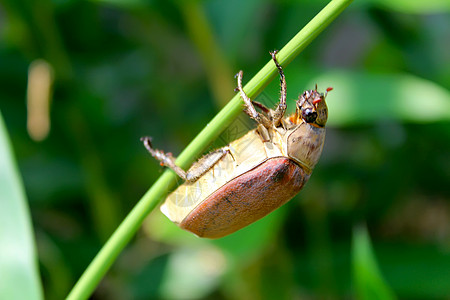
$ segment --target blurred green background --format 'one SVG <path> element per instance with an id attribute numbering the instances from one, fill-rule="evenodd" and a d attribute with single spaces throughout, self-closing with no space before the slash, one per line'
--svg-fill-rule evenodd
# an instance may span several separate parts
<path id="1" fill-rule="evenodd" d="M 157 209 L 152 213 L 141 231 L 120 256 L 91 298 L 97 299 L 386 299 L 394 293 L 399 299 L 449 299 L 450 293 L 450 8 L 449 0 L 411 1 L 356 1 L 285 69 L 289 106 L 304 89 L 334 87 L 328 98 L 329 122 L 325 148 L 319 163 L 304 190 L 288 204 L 262 220 L 226 238 L 213 241 L 200 239 L 172 225 Z M 281 48 L 328 2 L 305 0 L 263 1 L 159 1 L 1 0 L 0 5 L 0 108 L 15 158 L 8 157 L 6 138 L 1 139 L 0 156 L 13 166 L 10 174 L 5 167 L 1 178 L 15 178 L 13 165 L 17 164 L 29 206 L 45 299 L 63 299 L 102 245 L 163 170 L 138 141 L 141 136 L 151 135 L 157 148 L 178 154 L 232 96 L 235 83 L 234 74 L 243 69 L 245 83 L 269 60 L 268 51 Z M 15 210 L 7 191 L 12 185 L 2 184 L 0 192 L 0 220 L 19 214 L 27 223 L 28 214 L 24 206 Z M 0 252 L 8 248 L 5 237 L 20 238 L 20 226 L 1 227 Z M 279 85 L 277 79 L 259 96 L 277 102 Z M 0 278 L 17 267 L 0 262 Z M 23 289 L 26 281 L 20 277 L 8 287 L 17 290 Z"/>

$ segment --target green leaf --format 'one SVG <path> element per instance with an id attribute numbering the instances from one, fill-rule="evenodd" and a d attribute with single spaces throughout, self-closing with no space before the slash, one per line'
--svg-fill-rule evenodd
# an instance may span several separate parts
<path id="1" fill-rule="evenodd" d="M 388 9 L 397 11 L 403 13 L 427 14 L 434 13 L 442 13 L 450 11 L 450 1 L 446 0 L 430 0 L 426 1 L 414 0 L 398 0 L 394 1 L 388 0 L 373 0 L 372 2 Z"/>
<path id="2" fill-rule="evenodd" d="M 5 126 L 0 113 L 0 272 L 1 276 L 0 285 L 0 299 L 42 299 L 43 296 L 38 269 L 36 252 L 29 210 L 27 204 L 24 189 L 15 164 Z"/>
<path id="3" fill-rule="evenodd" d="M 354 287 L 356 294 L 356 299 L 366 300 L 379 299 L 387 300 L 392 299 L 396 299 L 396 297 L 385 282 L 378 267 L 376 260 L 367 230 L 365 226 L 359 226 L 354 229 L 353 236 L 353 244 L 352 248 L 353 260 L 353 265 Z"/>
<path id="4" fill-rule="evenodd" d="M 377 243 L 377 252 L 380 264 L 382 263 L 383 267 L 383 273 L 392 288 L 395 289 L 397 295 L 403 299 L 446 299 L 450 293 L 450 271 L 450 257 L 445 247 L 446 238 L 444 236 L 441 241 L 445 244 L 431 242 L 433 243 L 422 242 L 416 243 L 393 241 L 392 240 L 387 243 Z"/>
<path id="5" fill-rule="evenodd" d="M 316 82 L 321 90 L 329 86 L 336 87 L 330 92 L 327 103 L 329 107 L 329 125 L 340 126 L 371 123 L 384 120 L 395 120 L 416 123 L 425 123 L 443 121 L 450 121 L 450 92 L 433 82 L 407 74 L 372 74 L 360 72 L 340 71 L 334 71 L 324 74 L 312 80 L 307 86 L 312 87 Z"/>

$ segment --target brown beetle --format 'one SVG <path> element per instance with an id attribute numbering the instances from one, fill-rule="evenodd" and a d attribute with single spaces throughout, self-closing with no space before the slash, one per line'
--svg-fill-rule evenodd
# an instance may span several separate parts
<path id="1" fill-rule="evenodd" d="M 144 144 L 153 157 L 160 161 L 162 165 L 173 169 L 185 182 L 169 195 L 165 202 L 161 207 L 161 211 L 171 220 L 182 228 L 202 237 L 219 238 L 232 233 L 252 223 L 268 214 L 288 201 L 299 192 L 309 178 L 314 167 L 320 158 L 325 138 L 325 126 L 328 114 L 325 99 L 331 88 L 328 88 L 325 94 L 318 93 L 317 89 L 305 91 L 296 102 L 296 112 L 284 119 L 286 107 L 286 85 L 284 73 L 276 58 L 276 51 L 271 56 L 279 71 L 281 84 L 281 99 L 275 110 L 269 109 L 262 104 L 251 100 L 244 92 L 242 86 L 242 70 L 237 74 L 238 89 L 245 105 L 244 111 L 259 124 L 256 128 L 227 146 L 207 154 L 198 161 L 186 172 L 175 164 L 175 157 L 153 148 L 149 137 L 142 138 Z M 256 105 L 262 112 L 255 110 Z"/>

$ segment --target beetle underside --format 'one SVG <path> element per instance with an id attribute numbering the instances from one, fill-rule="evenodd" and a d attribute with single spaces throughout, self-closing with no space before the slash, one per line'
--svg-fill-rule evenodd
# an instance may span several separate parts
<path id="1" fill-rule="evenodd" d="M 242 88 L 242 70 L 237 75 L 238 91 L 244 102 L 244 112 L 257 122 L 257 128 L 225 147 L 209 153 L 193 164 L 187 172 L 176 165 L 174 157 L 170 154 L 153 148 L 149 136 L 141 139 L 148 150 L 162 165 L 170 168 L 186 182 L 169 195 L 161 209 L 166 216 L 182 228 L 192 232 L 201 237 L 216 238 L 227 235 L 248 225 L 261 218 L 285 203 L 298 193 L 308 179 L 322 152 L 325 134 L 324 127 L 328 116 L 325 100 L 326 95 L 314 90 L 305 91 L 296 102 L 296 112 L 285 119 L 286 105 L 286 82 L 282 68 L 277 59 L 275 50 L 271 55 L 280 75 L 281 93 L 279 104 L 272 110 L 260 103 L 251 100 Z M 257 111 L 255 106 L 262 111 Z"/>

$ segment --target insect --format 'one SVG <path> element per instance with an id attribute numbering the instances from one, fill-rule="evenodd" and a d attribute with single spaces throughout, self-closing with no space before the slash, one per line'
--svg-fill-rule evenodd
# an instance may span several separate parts
<path id="1" fill-rule="evenodd" d="M 244 91 L 242 85 L 243 71 L 237 74 L 237 90 L 244 102 L 244 112 L 257 122 L 257 127 L 227 146 L 209 153 L 193 164 L 187 172 L 175 164 L 175 158 L 170 154 L 153 148 L 150 137 L 142 137 L 143 143 L 152 156 L 160 161 L 161 165 L 169 167 L 186 182 L 169 195 L 160 210 L 172 221 L 180 227 L 201 237 L 218 238 L 228 235 L 258 220 L 287 202 L 300 191 L 309 178 L 321 154 L 325 137 L 325 126 L 328 114 L 325 98 L 332 88 L 328 88 L 324 94 L 318 92 L 317 88 L 303 92 L 297 99 L 295 113 L 285 118 L 286 104 L 286 80 L 281 66 L 278 62 L 275 51 L 270 53 L 280 75 L 281 89 L 280 101 L 275 109 L 270 109 L 260 103 L 251 100 Z M 262 112 L 256 111 L 256 107 Z"/>

